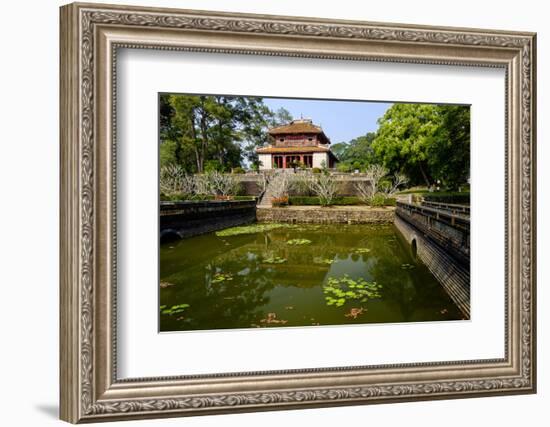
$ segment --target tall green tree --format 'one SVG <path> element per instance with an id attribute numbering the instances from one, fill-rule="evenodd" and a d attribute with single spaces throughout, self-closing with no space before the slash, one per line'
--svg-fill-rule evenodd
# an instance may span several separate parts
<path id="1" fill-rule="evenodd" d="M 176 163 L 182 165 L 187 172 L 202 172 L 206 170 L 227 170 L 240 165 L 244 156 L 249 157 L 248 153 L 255 153 L 254 148 L 266 142 L 268 122 L 273 115 L 260 98 L 247 97 L 193 95 L 162 95 L 160 101 L 160 151 L 161 163 Z"/>
<path id="2" fill-rule="evenodd" d="M 469 172 L 469 107 L 463 106 L 452 106 L 425 104 L 393 104 L 379 120 L 379 128 L 372 145 L 375 155 L 380 163 L 384 164 L 391 172 L 405 172 L 410 178 L 412 183 L 422 183 L 429 186 L 440 180 L 447 188 L 455 188 L 467 179 Z"/>
<path id="3" fill-rule="evenodd" d="M 376 161 L 372 144 L 376 134 L 375 132 L 370 132 L 365 135 L 355 138 L 348 142 L 343 142 L 332 145 L 331 149 L 339 160 L 339 169 L 343 171 L 350 171 L 356 169 L 361 170 L 365 169 Z"/>

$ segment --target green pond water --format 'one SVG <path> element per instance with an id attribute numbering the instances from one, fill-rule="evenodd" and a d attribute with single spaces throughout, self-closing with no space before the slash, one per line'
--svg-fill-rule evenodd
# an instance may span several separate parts
<path id="1" fill-rule="evenodd" d="M 393 225 L 283 225 L 278 228 L 262 225 L 263 230 L 246 234 L 221 236 L 211 233 L 162 245 L 160 249 L 160 331 L 176 331 L 241 328 L 332 325 L 370 323 L 433 321 L 462 319 L 462 315 L 427 267 L 413 257 L 409 246 Z"/>

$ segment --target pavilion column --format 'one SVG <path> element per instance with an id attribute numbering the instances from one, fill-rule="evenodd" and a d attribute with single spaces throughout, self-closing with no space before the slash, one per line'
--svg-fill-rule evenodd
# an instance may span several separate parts
<path id="1" fill-rule="evenodd" d="M 285 155 L 282 156 L 283 160 L 283 169 L 286 169 L 286 160 L 287 156 Z"/>
<path id="2" fill-rule="evenodd" d="M 304 155 L 300 155 L 300 163 L 303 164 L 304 164 Z"/>

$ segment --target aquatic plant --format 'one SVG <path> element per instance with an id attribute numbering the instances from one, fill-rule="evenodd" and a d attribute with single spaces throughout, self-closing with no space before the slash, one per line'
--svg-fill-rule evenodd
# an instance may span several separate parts
<path id="1" fill-rule="evenodd" d="M 410 269 L 414 269 L 415 267 L 416 266 L 406 263 L 401 265 L 401 269 L 405 269 L 403 270 Z"/>
<path id="2" fill-rule="evenodd" d="M 310 241 L 312 240 L 304 239 L 292 239 L 285 242 L 289 245 L 305 245 L 313 243 Z"/>
<path id="3" fill-rule="evenodd" d="M 263 259 L 263 263 L 270 264 L 281 264 L 286 262 L 287 260 L 288 259 L 276 256 L 271 256 L 267 258 L 265 258 Z"/>
<path id="4" fill-rule="evenodd" d="M 252 224 L 252 225 L 232 227 L 222 230 L 215 232 L 216 236 L 221 237 L 235 236 L 237 235 L 252 234 L 269 231 L 280 228 L 289 228 L 293 226 L 291 224 L 277 223 L 267 223 L 257 224 Z"/>
<path id="5" fill-rule="evenodd" d="M 327 305 L 334 305 L 339 307 L 352 300 L 356 301 L 365 302 L 370 299 L 382 297 L 379 291 L 383 286 L 374 282 L 369 282 L 361 278 L 355 279 L 351 279 L 347 274 L 339 278 L 329 277 L 327 283 L 322 287 Z"/>
<path id="6" fill-rule="evenodd" d="M 360 254 L 365 254 L 371 252 L 371 249 L 367 248 L 355 248 L 353 251 L 353 253 Z"/>
<path id="7" fill-rule="evenodd" d="M 160 306 L 161 314 L 170 315 L 172 315 L 184 312 L 186 309 L 190 307 L 190 306 L 191 305 L 183 303 L 185 304 L 180 304 L 171 306 L 170 308 L 166 308 L 166 305 L 162 305 Z"/>
<path id="8" fill-rule="evenodd" d="M 233 277 L 231 273 L 215 273 L 211 281 L 213 283 L 221 283 L 227 281 L 232 281 L 233 279 Z"/>
<path id="9" fill-rule="evenodd" d="M 334 259 L 318 257 L 314 257 L 313 259 L 313 263 L 316 264 L 323 264 L 330 265 L 336 261 Z"/>

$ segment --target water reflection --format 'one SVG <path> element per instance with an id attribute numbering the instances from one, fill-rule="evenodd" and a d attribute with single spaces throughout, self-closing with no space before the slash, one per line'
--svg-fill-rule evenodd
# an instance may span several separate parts
<path id="1" fill-rule="evenodd" d="M 393 226 L 343 225 L 299 225 L 254 234 L 220 237 L 212 233 L 161 246 L 161 280 L 165 285 L 160 290 L 161 305 L 169 308 L 177 305 L 188 304 L 184 311 L 174 314 L 160 314 L 161 331 L 263 327 L 326 325 L 461 319 L 461 314 L 440 285 L 426 267 L 412 258 L 407 245 Z M 377 284 L 375 294 L 371 283 Z M 332 296 L 337 302 L 329 300 L 326 296 Z"/>

